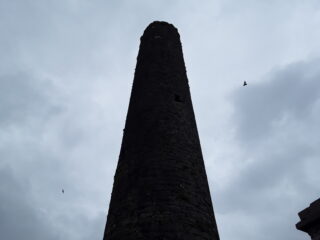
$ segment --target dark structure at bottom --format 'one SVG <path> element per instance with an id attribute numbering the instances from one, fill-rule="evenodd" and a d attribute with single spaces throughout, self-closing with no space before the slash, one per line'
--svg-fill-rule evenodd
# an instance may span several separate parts
<path id="1" fill-rule="evenodd" d="M 320 198 L 315 201 L 311 203 L 309 207 L 303 210 L 298 214 L 301 220 L 301 221 L 296 224 L 296 228 L 307 233 L 308 233 L 312 240 L 320 240 Z"/>
<path id="2" fill-rule="evenodd" d="M 142 36 L 129 106 L 118 164 L 115 177 L 104 236 L 104 240 L 136 240 L 140 239 L 153 240 L 186 240 L 190 239 L 215 240 L 219 239 L 207 178 L 200 145 L 181 46 L 179 33 L 173 25 L 163 22 L 153 22 L 147 28 Z"/>

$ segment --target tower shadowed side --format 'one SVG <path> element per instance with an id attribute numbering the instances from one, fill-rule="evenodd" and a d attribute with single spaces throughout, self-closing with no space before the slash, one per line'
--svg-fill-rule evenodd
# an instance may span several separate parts
<path id="1" fill-rule="evenodd" d="M 191 99 L 183 56 L 179 33 L 173 25 L 163 22 L 153 22 L 145 30 L 141 40 L 130 101 L 119 159 L 115 177 L 104 236 L 104 240 L 131 240 L 144 239 L 148 240 L 161 239 L 187 240 L 202 239 L 218 240 L 219 238 L 202 155 Z"/>

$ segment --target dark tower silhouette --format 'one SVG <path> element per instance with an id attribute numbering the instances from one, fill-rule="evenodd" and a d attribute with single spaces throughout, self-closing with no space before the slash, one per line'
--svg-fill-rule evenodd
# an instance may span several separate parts
<path id="1" fill-rule="evenodd" d="M 191 99 L 183 56 L 179 33 L 173 25 L 163 22 L 153 22 L 145 30 L 141 40 L 127 117 L 119 159 L 115 177 L 104 236 L 104 240 L 127 240 L 131 239 L 162 240 L 186 240 L 203 239 L 218 240 L 219 238 L 208 185 Z"/>

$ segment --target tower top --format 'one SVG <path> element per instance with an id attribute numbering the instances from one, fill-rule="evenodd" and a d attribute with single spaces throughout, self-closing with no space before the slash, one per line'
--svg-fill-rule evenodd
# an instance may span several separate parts
<path id="1" fill-rule="evenodd" d="M 165 27 L 174 29 L 176 32 L 177 30 L 174 26 L 173 24 L 163 21 L 155 21 L 151 23 L 150 23 L 146 29 L 145 31 L 146 31 L 150 28 Z"/>
<path id="2" fill-rule="evenodd" d="M 145 30 L 143 35 L 141 38 L 141 40 L 145 39 L 149 39 L 149 37 L 155 38 L 153 37 L 159 37 L 163 38 L 169 35 L 171 36 L 173 35 L 179 39 L 180 39 L 180 36 L 177 29 L 174 25 L 167 22 L 161 21 L 155 21 L 148 25 L 148 26 Z"/>

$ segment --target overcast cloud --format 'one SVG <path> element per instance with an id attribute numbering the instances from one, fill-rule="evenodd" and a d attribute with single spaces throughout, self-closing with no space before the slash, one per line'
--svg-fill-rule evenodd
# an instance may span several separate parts
<path id="1" fill-rule="evenodd" d="M 173 23 L 180 32 L 188 76 L 221 240 L 240 240 L 309 239 L 308 235 L 294 229 L 299 220 L 297 213 L 319 197 L 319 172 L 320 72 L 320 2 L 316 0 L 260 1 L 253 0 L 237 1 L 233 0 L 197 1 L 185 0 L 152 2 L 145 0 L 130 1 L 76 0 L 0 0 L 0 188 L 0 230 L 3 240 L 48 240 L 52 239 L 73 240 L 102 239 L 115 169 L 117 163 L 139 45 L 139 39 L 147 25 L 156 19 Z M 243 80 L 248 81 L 248 86 L 242 87 Z"/>

